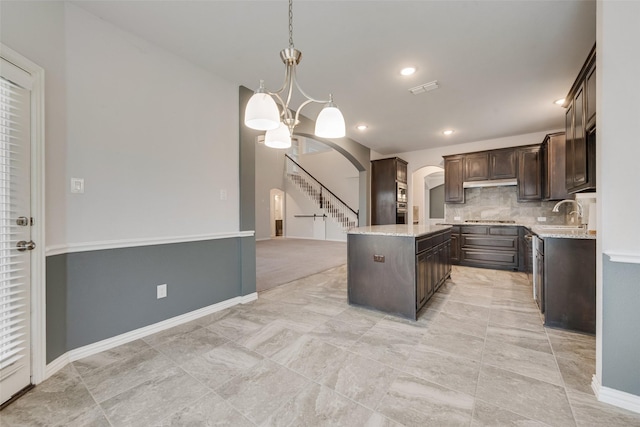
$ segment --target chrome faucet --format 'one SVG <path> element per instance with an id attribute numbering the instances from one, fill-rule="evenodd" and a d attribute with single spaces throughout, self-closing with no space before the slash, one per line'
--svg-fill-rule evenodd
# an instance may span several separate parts
<path id="1" fill-rule="evenodd" d="M 583 218 L 583 208 L 580 202 L 570 199 L 566 199 L 559 202 L 553 207 L 552 212 L 559 212 L 559 206 L 564 203 L 572 203 L 576 204 L 577 210 L 578 211 L 573 211 L 569 213 L 571 214 L 576 212 L 579 218 Z"/>

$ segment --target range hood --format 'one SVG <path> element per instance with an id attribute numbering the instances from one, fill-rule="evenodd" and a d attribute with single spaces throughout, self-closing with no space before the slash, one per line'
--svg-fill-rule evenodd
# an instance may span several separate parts
<path id="1" fill-rule="evenodd" d="M 463 182 L 463 187 L 466 188 L 489 187 L 506 186 L 517 186 L 517 179 L 497 179 L 495 180 L 469 181 Z"/>

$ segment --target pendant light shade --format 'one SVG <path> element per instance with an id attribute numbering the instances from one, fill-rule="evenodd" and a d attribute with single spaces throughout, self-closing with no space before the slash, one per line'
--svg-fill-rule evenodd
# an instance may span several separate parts
<path id="1" fill-rule="evenodd" d="M 264 87 L 264 81 L 261 81 L 259 88 L 249 100 L 245 110 L 245 125 L 251 129 L 260 130 L 269 130 L 276 129 L 280 125 L 279 110 L 272 96 L 267 93 Z"/>
<path id="2" fill-rule="evenodd" d="M 278 91 L 272 92 L 265 89 L 264 81 L 260 79 L 260 87 L 250 99 L 246 106 L 244 123 L 247 127 L 258 130 L 266 130 L 265 145 L 278 148 L 288 148 L 291 144 L 291 136 L 294 132 L 294 128 L 300 123 L 300 114 L 302 109 L 311 103 L 325 104 L 316 121 L 315 134 L 320 137 L 327 138 L 340 138 L 345 136 L 346 130 L 344 118 L 342 114 L 334 104 L 332 96 L 327 100 L 313 98 L 303 91 L 296 78 L 296 68 L 300 62 L 303 53 L 295 48 L 293 41 L 293 1 L 289 0 L 289 47 L 284 49 L 280 53 L 280 57 L 285 66 L 285 81 Z M 295 111 L 289 105 L 295 88 L 305 99 Z M 287 130 L 286 137 L 283 129 Z"/>
<path id="3" fill-rule="evenodd" d="M 315 136 L 326 138 L 340 138 L 345 136 L 346 132 L 344 117 L 340 111 L 331 100 L 329 103 L 327 103 L 318 116 L 316 120 L 315 131 Z"/>
<path id="4" fill-rule="evenodd" d="M 291 147 L 291 137 L 289 128 L 283 123 L 280 123 L 279 127 L 275 129 L 269 130 L 265 133 L 265 145 L 272 148 L 286 149 Z"/>

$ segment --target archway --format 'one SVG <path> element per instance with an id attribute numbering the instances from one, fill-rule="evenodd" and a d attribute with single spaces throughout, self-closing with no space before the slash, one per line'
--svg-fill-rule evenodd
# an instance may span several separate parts
<path id="1" fill-rule="evenodd" d="M 430 203 L 430 199 L 431 189 L 435 188 L 444 183 L 444 170 L 442 167 L 433 165 L 434 166 L 425 166 L 414 171 L 412 175 L 412 204 L 413 208 L 411 214 L 411 218 L 414 224 L 428 224 L 439 221 L 442 221 L 443 217 L 439 218 L 430 218 L 430 212 L 431 208 Z"/>

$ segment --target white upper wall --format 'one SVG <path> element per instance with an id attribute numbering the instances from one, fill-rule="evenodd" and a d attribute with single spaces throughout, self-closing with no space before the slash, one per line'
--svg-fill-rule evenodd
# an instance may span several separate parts
<path id="1" fill-rule="evenodd" d="M 239 230 L 238 124 L 238 90 L 236 86 L 103 21 L 75 6 L 69 4 L 66 10 L 68 113 L 68 151 L 67 178 L 80 177 L 85 178 L 85 194 L 70 194 L 67 213 L 67 243 L 121 239 L 198 235 Z M 220 190 L 227 190 L 227 200 L 221 200 Z"/>
<path id="2" fill-rule="evenodd" d="M 635 83 L 640 73 L 640 57 L 638 53 L 640 34 L 638 19 L 640 15 L 640 2 L 623 2 L 601 1 L 599 5 L 599 29 L 597 63 L 597 131 L 598 166 L 600 170 L 597 183 L 600 200 L 599 230 L 602 251 L 607 254 L 630 255 L 640 259 L 640 237 L 635 228 L 640 210 L 640 202 L 637 173 L 640 145 L 638 138 L 637 124 L 640 117 L 640 91 Z"/>
<path id="3" fill-rule="evenodd" d="M 238 87 L 100 19 L 69 3 L 30 2 L 2 3 L 2 42 L 46 69 L 46 127 L 47 247 L 110 241 L 214 234 L 239 231 Z M 70 177 L 85 178 L 85 194 L 69 194 Z M 227 190 L 227 200 L 221 200 L 220 190 Z"/>
<path id="4" fill-rule="evenodd" d="M 45 69 L 45 193 L 46 237 L 47 245 L 66 243 L 66 215 L 68 190 L 69 186 L 66 180 L 66 153 L 67 129 L 65 39 L 64 27 L 65 17 L 63 2 L 18 2 L 0 1 L 0 41 L 14 50 Z"/>

